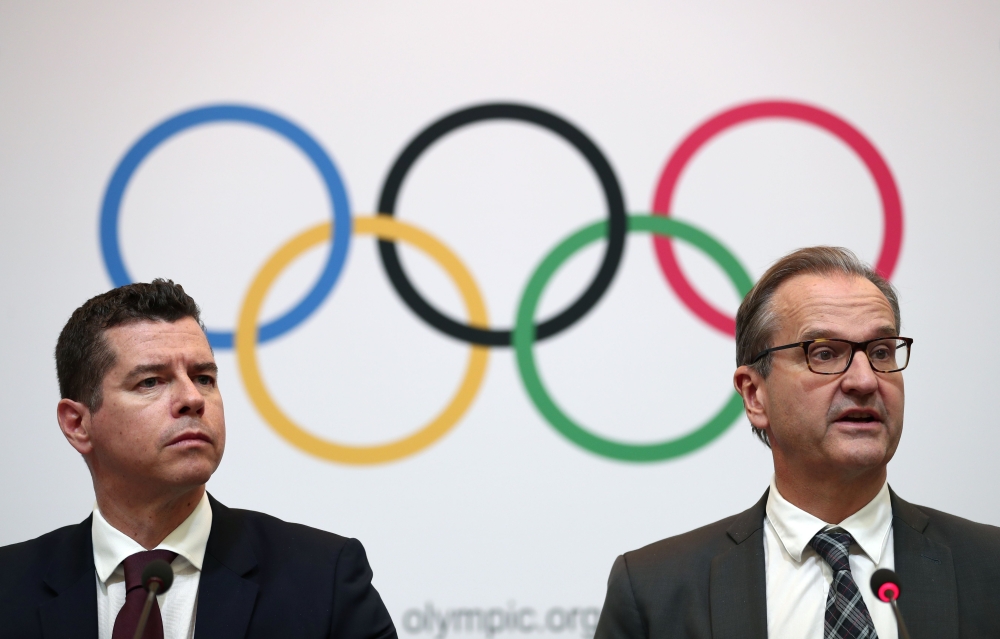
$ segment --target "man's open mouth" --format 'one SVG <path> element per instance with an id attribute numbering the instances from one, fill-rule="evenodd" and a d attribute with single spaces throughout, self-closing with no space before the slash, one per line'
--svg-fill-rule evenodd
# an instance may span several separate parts
<path id="1" fill-rule="evenodd" d="M 839 417 L 837 421 L 864 423 L 876 422 L 881 421 L 876 414 L 869 412 L 851 412 Z"/>

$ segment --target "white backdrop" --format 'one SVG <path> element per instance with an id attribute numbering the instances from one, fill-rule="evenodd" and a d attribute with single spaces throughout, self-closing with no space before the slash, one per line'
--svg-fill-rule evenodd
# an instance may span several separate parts
<path id="1" fill-rule="evenodd" d="M 101 206 L 110 177 L 129 148 L 159 122 L 194 108 L 234 103 L 275 113 L 305 130 L 335 161 L 355 217 L 374 213 L 385 177 L 404 146 L 430 123 L 456 110 L 490 102 L 517 102 L 554 113 L 579 127 L 614 167 L 629 213 L 649 212 L 663 166 L 682 140 L 707 119 L 739 105 L 766 100 L 801 102 L 843 118 L 870 140 L 890 168 L 903 203 L 902 251 L 892 277 L 901 292 L 904 334 L 915 338 L 903 441 L 890 468 L 890 483 L 905 499 L 999 525 L 995 367 L 987 347 L 1000 304 L 1000 220 L 1000 7 L 994 3 L 835 3 L 527 2 L 479 3 L 433 1 L 344 3 L 2 3 L 0 9 L 0 398 L 5 409 L 0 428 L 0 544 L 12 543 L 85 518 L 94 500 L 86 468 L 62 438 L 54 420 L 58 393 L 51 354 L 59 331 L 74 307 L 112 286 L 98 234 Z M 229 435 L 225 460 L 208 487 L 221 501 L 362 539 L 380 590 L 403 636 L 543 632 L 582 636 L 591 633 L 614 555 L 746 509 L 762 494 L 770 475 L 770 457 L 742 417 L 718 438 L 689 454 L 652 464 L 617 461 L 586 451 L 555 431 L 531 403 L 510 348 L 490 348 L 485 378 L 470 408 L 447 434 L 418 453 L 390 463 L 351 466 L 314 457 L 280 437 L 253 405 L 231 349 L 217 348 Z M 266 260 L 292 236 L 330 218 L 330 203 L 314 165 L 288 141 L 260 127 L 224 121 L 188 129 L 159 145 L 132 175 L 120 209 L 119 246 L 133 278 L 173 277 L 199 301 L 210 329 L 233 330 L 249 286 Z M 337 285 L 305 322 L 259 348 L 260 370 L 271 394 L 289 417 L 318 437 L 349 444 L 381 444 L 415 432 L 447 403 L 461 379 L 468 346 L 427 325 L 400 300 L 384 272 L 372 237 L 354 235 Z M 612 285 L 591 313 L 534 349 L 547 389 L 568 414 L 598 435 L 636 444 L 680 436 L 707 420 L 728 399 L 733 361 L 733 340 L 688 311 L 664 280 L 648 235 L 630 234 Z M 478 283 L 493 326 L 511 327 L 524 286 L 544 256 L 572 232 L 607 215 L 600 185 L 577 150 L 534 125 L 498 120 L 459 128 L 426 151 L 406 177 L 396 214 L 452 248 Z M 785 119 L 763 119 L 729 129 L 706 143 L 681 176 L 671 213 L 723 242 L 755 278 L 778 256 L 802 245 L 838 243 L 873 261 L 883 241 L 882 205 L 870 174 L 847 145 L 817 127 Z M 264 319 L 276 318 L 305 296 L 330 251 L 323 244 L 282 273 L 264 307 Z M 600 242 L 574 256 L 545 292 L 539 315 L 547 318 L 574 300 L 594 274 L 605 244 Z M 400 248 L 409 277 L 432 304 L 464 322 L 462 300 L 445 273 L 423 254 Z M 698 290 L 731 315 L 739 301 L 722 271 L 701 252 L 680 245 L 681 263 Z"/>

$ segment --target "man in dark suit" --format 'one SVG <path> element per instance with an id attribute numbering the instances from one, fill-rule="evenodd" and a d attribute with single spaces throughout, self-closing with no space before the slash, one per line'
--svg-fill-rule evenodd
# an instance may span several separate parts
<path id="1" fill-rule="evenodd" d="M 61 393 L 57 414 L 62 433 L 85 460 L 92 475 L 97 505 L 92 515 L 78 525 L 65 527 L 32 540 L 0 549 L 0 637 L 87 637 L 105 639 L 132 638 L 145 597 L 141 582 L 143 568 L 156 558 L 169 562 L 175 574 L 173 587 L 154 604 L 144 638 L 166 639 L 198 637 L 320 637 L 394 639 L 397 632 L 372 582 L 372 572 L 360 542 L 250 511 L 229 509 L 207 494 L 204 486 L 219 464 L 226 442 L 222 399 L 216 383 L 217 369 L 194 301 L 172 282 L 157 280 L 152 283 L 127 285 L 94 298 L 75 311 L 60 336 L 55 353 Z"/>
<path id="2" fill-rule="evenodd" d="M 913 639 L 1000 637 L 1000 613 L 996 606 L 1000 585 L 1000 529 L 904 502 L 888 487 L 886 467 L 898 446 L 903 420 L 903 369 L 908 365 L 912 339 L 899 337 L 900 318 L 897 296 L 890 284 L 845 249 L 817 247 L 795 251 L 772 266 L 743 301 L 737 315 L 737 369 L 733 379 L 755 433 L 772 451 L 775 470 L 771 485 L 757 504 L 741 514 L 619 556 L 613 566 L 595 639 L 636 639 L 648 637 L 826 639 L 899 636 L 892 610 L 873 595 L 868 582 L 876 568 L 894 569 L 901 583 L 900 609 Z"/>

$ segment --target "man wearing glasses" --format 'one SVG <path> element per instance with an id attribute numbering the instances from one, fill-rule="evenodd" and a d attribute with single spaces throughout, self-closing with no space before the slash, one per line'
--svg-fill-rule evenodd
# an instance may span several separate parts
<path id="1" fill-rule="evenodd" d="M 775 469 L 770 486 L 756 505 L 741 514 L 617 557 L 595 639 L 655 637 L 699 637 L 829 639 L 899 637 L 892 609 L 874 596 L 868 582 L 878 568 L 894 569 L 902 585 L 899 606 L 912 637 L 1000 637 L 1000 614 L 996 607 L 1000 585 L 1000 529 L 907 503 L 888 487 L 886 467 L 896 450 L 902 430 L 904 402 L 903 371 L 909 363 L 913 339 L 899 336 L 900 318 L 897 294 L 889 283 L 844 248 L 817 247 L 798 250 L 773 264 L 744 299 L 736 316 L 737 365 L 734 380 L 755 435 L 771 449 Z"/>

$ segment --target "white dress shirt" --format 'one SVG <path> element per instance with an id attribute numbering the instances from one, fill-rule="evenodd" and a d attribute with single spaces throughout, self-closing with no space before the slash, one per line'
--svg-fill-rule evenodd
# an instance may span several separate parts
<path id="1" fill-rule="evenodd" d="M 772 476 L 764 524 L 768 636 L 780 638 L 823 639 L 826 600 L 833 580 L 833 572 L 827 562 L 808 544 L 817 532 L 831 525 L 796 507 L 779 494 Z M 871 575 L 879 568 L 894 568 L 894 558 L 891 504 L 887 482 L 874 499 L 860 510 L 836 525 L 850 533 L 854 540 L 850 548 L 849 561 L 852 573 L 873 621 L 879 639 L 898 639 L 896 623 L 890 606 L 878 600 L 869 586 Z"/>
<path id="2" fill-rule="evenodd" d="M 201 570 L 212 522 L 211 507 L 206 493 L 190 515 L 155 548 L 178 553 L 171 565 L 174 572 L 174 583 L 166 594 L 157 596 L 163 622 L 164 639 L 194 639 L 198 589 Z M 126 599 L 123 561 L 132 554 L 146 550 L 135 541 L 109 524 L 96 505 L 93 512 L 92 536 L 97 585 L 98 628 L 100 639 L 111 639 L 115 620 Z"/>

